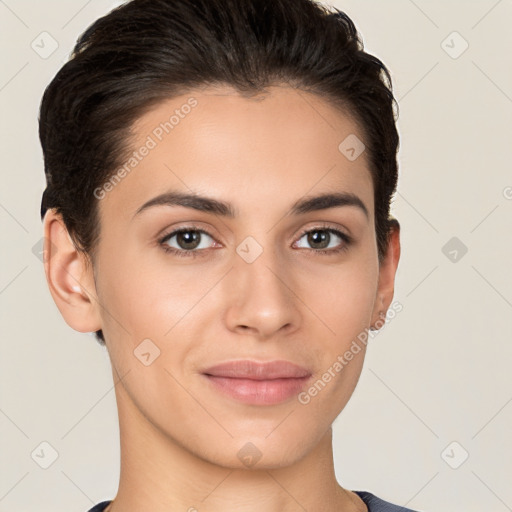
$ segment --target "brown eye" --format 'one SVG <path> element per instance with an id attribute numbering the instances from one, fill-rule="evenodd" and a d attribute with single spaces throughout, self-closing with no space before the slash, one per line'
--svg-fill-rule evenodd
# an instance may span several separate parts
<path id="1" fill-rule="evenodd" d="M 201 239 L 201 234 L 196 231 L 183 231 L 176 234 L 176 240 L 178 245 L 183 249 L 196 249 Z"/>
<path id="2" fill-rule="evenodd" d="M 347 248 L 351 241 L 350 237 L 337 229 L 320 227 L 304 231 L 299 240 L 306 239 L 307 246 L 299 245 L 299 248 L 304 248 L 326 254 L 338 252 Z"/>
<path id="3" fill-rule="evenodd" d="M 208 249 L 211 245 L 211 241 L 208 245 L 208 238 L 213 239 L 209 234 L 202 230 L 189 228 L 174 230 L 159 241 L 164 247 L 166 249 L 172 252 L 197 252 L 196 250 Z"/>
<path id="4" fill-rule="evenodd" d="M 307 236 L 308 243 L 314 248 L 319 249 L 323 249 L 328 247 L 331 236 L 331 234 L 325 230 L 315 230 L 309 232 Z"/>

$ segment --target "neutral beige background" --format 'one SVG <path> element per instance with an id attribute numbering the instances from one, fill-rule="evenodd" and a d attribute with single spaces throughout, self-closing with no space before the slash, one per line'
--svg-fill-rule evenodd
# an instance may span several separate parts
<path id="1" fill-rule="evenodd" d="M 402 257 L 397 277 L 396 298 L 404 308 L 371 342 L 361 379 L 350 403 L 334 424 L 336 468 L 339 481 L 347 488 L 370 491 L 390 501 L 426 512 L 504 512 L 512 509 L 512 382 L 510 375 L 512 356 L 511 322 L 512 316 L 512 177 L 510 159 L 512 140 L 512 1 L 341 0 L 332 3 L 350 15 L 363 35 L 366 49 L 381 58 L 391 70 L 400 107 L 400 184 L 392 212 L 402 223 Z M 118 479 L 118 431 L 113 388 L 106 352 L 87 334 L 75 333 L 64 323 L 47 289 L 42 264 L 32 251 L 42 236 L 39 207 L 44 184 L 42 155 L 37 134 L 37 112 L 43 90 L 65 60 L 77 36 L 95 19 L 117 4 L 104 0 L 44 1 L 0 0 L 0 110 L 1 172 L 0 209 L 2 260 L 0 267 L 1 388 L 0 405 L 0 511 L 84 512 L 95 503 L 114 496 Z M 59 46 L 46 60 L 33 50 L 30 43 L 46 30 Z M 41 442 L 48 442 L 59 456 L 47 470 L 40 467 L 36 453 L 50 455 L 52 450 Z M 455 246 L 443 247 L 455 236 Z"/>

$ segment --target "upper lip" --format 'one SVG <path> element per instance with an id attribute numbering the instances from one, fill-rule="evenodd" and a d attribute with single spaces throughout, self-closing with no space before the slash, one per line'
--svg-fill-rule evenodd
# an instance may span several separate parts
<path id="1" fill-rule="evenodd" d="M 303 367 L 285 360 L 277 360 L 266 362 L 262 362 L 251 360 L 234 360 L 215 365 L 206 369 L 202 373 L 213 376 L 250 379 L 255 380 L 267 380 L 283 378 L 301 378 L 310 376 L 311 372 Z"/>

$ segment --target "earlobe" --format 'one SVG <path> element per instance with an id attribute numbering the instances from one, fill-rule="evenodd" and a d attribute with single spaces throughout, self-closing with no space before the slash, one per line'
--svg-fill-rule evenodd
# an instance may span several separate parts
<path id="1" fill-rule="evenodd" d="M 43 223 L 44 233 L 44 265 L 45 273 L 50 292 L 60 312 L 67 324 L 75 330 L 81 332 L 91 332 L 101 329 L 101 318 L 99 314 L 99 304 L 97 299 L 92 266 L 88 261 L 86 255 L 77 249 L 73 243 L 61 216 L 53 208 L 46 212 Z"/>
<path id="2" fill-rule="evenodd" d="M 389 308 L 393 299 L 394 293 L 395 278 L 400 256 L 401 249 L 400 244 L 400 224 L 396 219 L 392 219 L 392 223 L 390 231 L 387 252 L 380 265 L 379 276 L 379 280 L 374 310 L 372 314 L 372 326 L 382 325 L 384 323 L 380 312 L 384 312 L 385 319 L 385 313 Z M 380 327 L 375 329 L 377 331 Z"/>

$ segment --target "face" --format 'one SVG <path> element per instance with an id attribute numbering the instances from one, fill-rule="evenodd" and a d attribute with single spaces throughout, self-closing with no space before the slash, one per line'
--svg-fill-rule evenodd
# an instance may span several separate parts
<path id="1" fill-rule="evenodd" d="M 122 379 L 118 395 L 122 407 L 143 413 L 138 416 L 165 436 L 205 460 L 228 467 L 243 467 L 243 456 L 253 443 L 261 457 L 259 466 L 283 466 L 301 458 L 322 439 L 351 396 L 361 372 L 365 345 L 339 370 L 340 361 L 359 334 L 369 327 L 378 309 L 379 264 L 375 237 L 373 187 L 365 152 L 353 161 L 337 148 L 348 135 L 364 138 L 353 121 L 317 96 L 284 87 L 272 87 L 269 95 L 247 100 L 226 87 L 197 90 L 157 105 L 134 124 L 133 150 L 138 153 L 120 174 L 121 180 L 98 191 L 101 234 L 95 266 L 95 280 L 101 324 L 113 366 Z M 236 360 L 287 361 L 304 368 L 309 377 L 270 382 L 208 377 L 203 373 L 214 365 Z M 350 200 L 315 202 L 305 202 L 326 194 L 345 194 Z M 179 200 L 177 194 L 194 194 L 223 204 Z"/>

